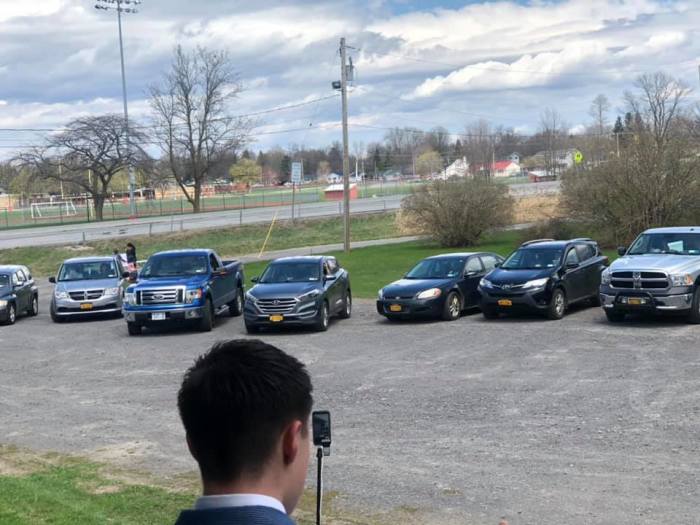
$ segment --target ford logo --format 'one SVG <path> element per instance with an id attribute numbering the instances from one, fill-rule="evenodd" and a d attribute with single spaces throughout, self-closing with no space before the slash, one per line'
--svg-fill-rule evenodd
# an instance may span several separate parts
<path id="1" fill-rule="evenodd" d="M 156 300 L 164 300 L 165 298 L 165 296 L 158 294 L 159 295 L 155 295 L 152 297 Z"/>

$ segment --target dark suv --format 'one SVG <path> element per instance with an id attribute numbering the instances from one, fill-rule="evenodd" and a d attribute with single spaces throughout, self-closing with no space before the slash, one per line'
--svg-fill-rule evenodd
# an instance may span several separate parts
<path id="1" fill-rule="evenodd" d="M 38 315 L 38 289 L 32 276 L 28 268 L 24 266 L 12 265 L 14 266 L 0 266 L 0 323 L 5 324 L 14 324 L 18 316 L 25 314 L 32 316 Z"/>
<path id="2" fill-rule="evenodd" d="M 541 239 L 524 243 L 504 261 L 502 265 L 485 276 L 480 282 L 479 289 L 482 299 L 482 312 L 486 318 L 495 318 L 500 313 L 518 310 L 532 310 L 544 313 L 551 319 L 562 319 L 568 305 L 583 301 L 590 301 L 592 305 L 599 305 L 598 292 L 601 280 L 601 274 L 608 264 L 608 260 L 600 251 L 596 242 L 590 239 L 576 239 L 565 241 L 558 241 L 551 239 Z"/>

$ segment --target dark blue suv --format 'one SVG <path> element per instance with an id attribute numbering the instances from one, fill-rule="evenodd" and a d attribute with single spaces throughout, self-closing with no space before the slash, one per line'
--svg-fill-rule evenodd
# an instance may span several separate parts
<path id="1" fill-rule="evenodd" d="M 487 318 L 495 318 L 501 313 L 523 310 L 540 311 L 551 319 L 562 319 L 568 306 L 579 302 L 588 301 L 593 305 L 599 305 L 599 288 L 601 281 L 601 274 L 608 264 L 608 259 L 601 252 L 595 241 L 583 238 L 564 241 L 545 239 L 530 241 L 523 244 L 514 252 L 497 268 L 485 276 L 480 282 L 481 304 L 483 315 Z"/>

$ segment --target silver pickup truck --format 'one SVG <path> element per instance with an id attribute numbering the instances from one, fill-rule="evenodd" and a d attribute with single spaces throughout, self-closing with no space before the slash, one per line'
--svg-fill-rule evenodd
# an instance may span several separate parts
<path id="1" fill-rule="evenodd" d="M 622 247 L 617 249 L 621 257 L 612 263 L 602 274 L 600 293 L 601 304 L 610 322 L 621 322 L 627 313 L 676 313 L 685 315 L 689 323 L 700 324 L 700 226 L 692 227 L 658 228 L 645 231 L 628 248 Z"/>
<path id="2" fill-rule="evenodd" d="M 74 258 L 64 261 L 60 268 L 56 277 L 52 277 L 48 280 L 55 285 L 50 308 L 51 319 L 55 322 L 60 322 L 68 318 L 78 316 L 92 316 L 98 314 L 111 314 L 117 316 L 121 315 L 123 295 L 128 273 L 123 266 L 122 261 L 115 255 L 105 257 L 90 257 Z"/>

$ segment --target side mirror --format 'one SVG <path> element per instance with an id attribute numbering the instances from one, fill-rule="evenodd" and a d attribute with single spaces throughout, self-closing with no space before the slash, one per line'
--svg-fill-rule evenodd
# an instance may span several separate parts
<path id="1" fill-rule="evenodd" d="M 48 281 L 53 284 L 56 284 L 56 277 L 52 276 L 53 277 L 49 277 Z"/>
<path id="2" fill-rule="evenodd" d="M 569 270 L 575 269 L 579 267 L 579 263 L 573 262 L 571 262 L 566 264 L 566 268 Z"/>
<path id="3" fill-rule="evenodd" d="M 258 283 L 260 279 L 259 277 L 253 277 L 252 279 L 251 277 L 251 282 L 254 283 Z"/>
<path id="4" fill-rule="evenodd" d="M 122 274 L 122 278 L 129 279 L 131 275 L 131 272 L 127 271 L 124 271 Z"/>
<path id="5" fill-rule="evenodd" d="M 326 275 L 328 276 L 324 276 L 325 281 L 328 282 L 336 280 L 338 278 L 334 275 Z"/>
<path id="6" fill-rule="evenodd" d="M 503 263 L 501 262 L 496 262 L 495 267 L 495 268 L 499 268 L 501 267 Z"/>
<path id="7" fill-rule="evenodd" d="M 619 256 L 623 256 L 626 254 L 627 250 L 627 248 L 623 246 L 620 246 L 617 248 L 617 252 Z"/>
<path id="8" fill-rule="evenodd" d="M 138 272 L 134 271 L 132 272 L 126 272 L 128 275 L 128 279 L 133 282 L 134 282 L 138 281 Z"/>

